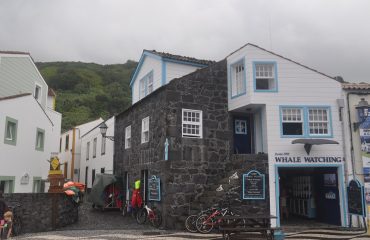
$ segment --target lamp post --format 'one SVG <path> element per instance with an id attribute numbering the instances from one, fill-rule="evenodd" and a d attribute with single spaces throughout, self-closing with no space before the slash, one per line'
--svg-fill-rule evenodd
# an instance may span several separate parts
<path id="1" fill-rule="evenodd" d="M 106 122 L 104 122 L 100 124 L 99 129 L 100 127 L 100 132 L 103 138 L 107 138 L 111 140 L 112 141 L 114 141 L 114 136 L 106 136 L 107 128 L 109 127 L 104 123 Z"/>
<path id="2" fill-rule="evenodd" d="M 355 107 L 357 111 L 358 121 L 359 122 L 355 122 L 354 121 L 353 126 L 355 132 L 360 126 L 363 123 L 367 120 L 369 113 L 370 106 L 368 102 L 363 98 L 361 98 L 361 99 L 357 106 Z"/>

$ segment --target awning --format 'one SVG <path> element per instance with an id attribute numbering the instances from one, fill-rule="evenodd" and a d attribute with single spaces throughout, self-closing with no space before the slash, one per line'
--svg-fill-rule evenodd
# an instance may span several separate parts
<path id="1" fill-rule="evenodd" d="M 339 144 L 338 142 L 333 140 L 327 139 L 296 139 L 292 141 L 292 144 L 304 144 L 304 148 L 309 156 L 310 150 L 311 152 L 312 145 L 316 145 L 333 144 Z"/>

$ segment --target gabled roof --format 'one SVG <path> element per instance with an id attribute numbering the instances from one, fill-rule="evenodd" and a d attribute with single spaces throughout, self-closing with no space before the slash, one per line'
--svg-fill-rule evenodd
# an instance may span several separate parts
<path id="1" fill-rule="evenodd" d="M 370 84 L 368 83 L 360 82 L 362 83 L 343 83 L 342 85 L 342 89 L 347 90 L 370 90 Z"/>
<path id="2" fill-rule="evenodd" d="M 13 95 L 0 98 L 0 101 L 12 99 L 18 98 L 26 96 L 31 95 L 31 93 L 23 93 L 21 94 Z"/>
<path id="3" fill-rule="evenodd" d="M 215 62 L 215 61 L 208 60 L 198 59 L 191 57 L 184 56 L 171 54 L 169 53 L 162 52 L 158 52 L 155 50 L 145 50 L 143 51 L 149 52 L 156 55 L 160 56 L 166 60 L 166 59 L 170 60 L 169 59 L 183 62 L 187 62 L 197 64 L 203 65 L 207 66 Z"/>
<path id="4" fill-rule="evenodd" d="M 25 55 L 29 55 L 31 54 L 27 52 L 15 51 L 0 51 L 0 54 L 16 54 Z"/>
<path id="5" fill-rule="evenodd" d="M 163 61 L 172 62 L 180 64 L 196 66 L 201 68 L 206 67 L 215 62 L 215 61 L 208 60 L 204 60 L 178 55 L 162 52 L 158 52 L 155 50 L 143 50 L 143 52 L 140 59 L 138 64 L 133 74 L 130 83 L 130 87 L 134 83 L 144 61 L 145 57 L 149 56 L 159 60 L 163 62 Z"/>
<path id="6" fill-rule="evenodd" d="M 259 49 L 274 55 L 289 61 L 294 63 L 300 66 L 315 72 L 319 74 L 323 75 L 327 77 L 335 80 L 339 82 L 341 82 L 340 79 L 338 79 L 334 77 L 328 75 L 324 73 L 318 71 L 314 69 L 300 63 L 290 59 L 278 54 L 271 51 L 265 49 L 254 44 L 248 43 L 238 49 L 229 54 L 226 58 L 230 56 L 236 52 L 237 52 L 247 46 L 252 46 Z"/>
<path id="7" fill-rule="evenodd" d="M 51 88 L 48 88 L 48 96 L 54 96 L 55 98 L 56 94 L 55 91 Z"/>

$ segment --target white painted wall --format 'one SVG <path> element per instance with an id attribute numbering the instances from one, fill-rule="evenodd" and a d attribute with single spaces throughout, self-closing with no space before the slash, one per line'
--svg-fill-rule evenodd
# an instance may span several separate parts
<path id="1" fill-rule="evenodd" d="M 105 168 L 105 173 L 113 174 L 113 163 L 114 145 L 114 141 L 106 139 L 106 145 L 105 154 L 102 154 L 102 136 L 99 127 L 96 127 L 89 132 L 81 138 L 81 149 L 80 182 L 87 184 L 88 188 L 92 188 L 92 172 L 94 168 L 96 173 L 101 173 L 101 168 Z M 116 118 L 112 117 L 105 122 L 108 127 L 106 136 L 114 136 L 114 129 L 115 119 Z M 97 138 L 96 157 L 93 157 L 93 144 L 94 138 Z M 87 143 L 90 142 L 89 160 L 86 159 L 87 151 Z M 87 183 L 85 181 L 86 171 L 86 167 L 88 167 L 88 174 Z"/>
<path id="2" fill-rule="evenodd" d="M 0 176 L 15 176 L 15 185 L 14 192 L 22 193 L 27 192 L 32 192 L 33 182 L 33 177 L 41 177 L 43 180 L 47 178 L 49 167 L 47 160 L 49 160 L 52 152 L 55 151 L 55 136 L 60 135 L 60 128 L 56 124 L 60 123 L 60 116 L 54 116 L 55 123 L 51 122 L 40 106 L 33 97 L 30 95 L 28 96 L 5 100 L 0 101 Z M 16 144 L 15 146 L 4 143 L 5 123 L 7 116 L 18 120 Z M 38 151 L 35 149 L 36 139 L 36 132 L 37 128 L 45 129 L 44 151 Z M 26 173 L 28 173 L 30 180 L 28 184 L 21 184 L 19 179 Z"/>
<path id="3" fill-rule="evenodd" d="M 162 67 L 161 60 L 150 56 L 145 56 L 143 63 L 138 74 L 137 75 L 136 79 L 132 87 L 132 104 L 136 103 L 139 99 L 139 84 L 141 79 L 146 76 L 149 72 L 153 71 L 153 91 L 160 87 L 161 86 L 162 72 Z"/>
<path id="4" fill-rule="evenodd" d="M 78 172 L 73 174 L 73 181 L 81 181 L 80 173 L 77 173 L 81 171 L 80 169 L 81 149 L 81 137 L 93 128 L 99 125 L 104 120 L 101 118 L 84 124 L 79 125 L 75 127 L 75 137 L 74 142 L 73 139 L 73 129 L 67 131 L 61 134 L 62 144 L 61 150 L 58 155 L 59 159 L 60 159 L 61 163 L 68 163 L 62 167 L 64 173 L 66 165 L 68 167 L 67 174 L 67 179 L 72 179 L 71 173 L 72 167 L 72 152 L 73 142 L 75 147 L 74 158 L 74 169 Z M 69 135 L 69 146 L 66 150 L 66 136 Z M 58 145 L 59 147 L 59 142 Z"/>
<path id="5" fill-rule="evenodd" d="M 337 145 L 329 145 L 313 146 L 309 156 L 331 156 L 344 158 L 342 127 L 339 117 L 337 99 L 342 98 L 340 83 L 330 78 L 275 55 L 250 45 L 248 45 L 227 58 L 228 66 L 242 59 L 245 61 L 246 84 L 247 90 L 245 95 L 232 99 L 230 97 L 230 88 L 229 91 L 229 110 L 233 110 L 253 104 L 261 104 L 266 107 L 262 110 L 262 119 L 264 142 L 263 146 L 264 152 L 267 152 L 269 157 L 269 170 L 270 204 L 271 214 L 276 215 L 276 198 L 278 198 L 275 193 L 275 155 L 278 153 L 289 153 L 289 156 L 303 157 L 308 156 L 304 149 L 302 144 L 291 144 L 292 140 L 301 137 L 291 138 L 282 138 L 280 135 L 280 117 L 279 106 L 283 105 L 302 106 L 329 106 L 331 110 L 333 138 L 329 138 L 340 143 Z M 253 61 L 276 61 L 277 65 L 278 83 L 278 92 L 254 92 L 254 88 L 252 64 Z"/>
<path id="6" fill-rule="evenodd" d="M 178 78 L 186 75 L 195 71 L 201 67 L 196 67 L 194 66 L 176 63 L 170 62 L 166 62 L 166 83 L 167 83 L 176 78 Z"/>

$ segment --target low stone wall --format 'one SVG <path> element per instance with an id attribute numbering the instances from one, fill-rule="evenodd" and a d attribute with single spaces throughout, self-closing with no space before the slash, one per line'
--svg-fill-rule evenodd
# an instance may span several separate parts
<path id="1" fill-rule="evenodd" d="M 68 197 L 63 193 L 15 193 L 11 194 L 4 194 L 5 201 L 11 206 L 20 204 L 20 207 L 16 210 L 22 221 L 22 233 L 40 232 L 53 230 L 73 223 L 78 221 L 78 206 L 74 203 L 70 197 Z"/>

